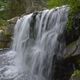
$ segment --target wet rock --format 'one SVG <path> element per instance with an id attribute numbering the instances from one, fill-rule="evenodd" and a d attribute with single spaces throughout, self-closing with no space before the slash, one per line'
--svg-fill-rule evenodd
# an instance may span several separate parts
<path id="1" fill-rule="evenodd" d="M 9 20 L 7 20 L 8 24 L 9 25 L 5 26 L 6 27 L 2 30 L 0 30 L 0 48 L 9 48 L 11 46 L 13 33 L 14 33 L 14 27 L 16 23 L 16 22 L 19 17 L 14 17 L 16 18 L 13 18 Z"/>
<path id="2" fill-rule="evenodd" d="M 6 48 L 10 47 L 11 39 L 11 35 L 10 34 L 6 34 L 5 31 L 1 30 L 0 31 L 0 48 Z"/>
<path id="3" fill-rule="evenodd" d="M 66 47 L 64 53 L 64 57 L 63 57 L 59 59 L 58 59 L 56 54 L 55 58 L 52 59 L 54 59 L 53 64 L 54 65 L 55 63 L 55 66 L 52 67 L 52 71 L 53 69 L 52 74 L 52 79 L 57 80 L 69 80 L 76 69 L 80 69 L 80 38 L 77 39 L 79 40 L 77 40 L 74 42 L 73 42 Z M 76 79 L 72 77 L 73 79 L 74 80 L 79 80 L 77 77 Z"/>
<path id="4" fill-rule="evenodd" d="M 4 39 L 4 31 L 2 30 L 0 30 L 0 48 L 4 47 L 4 44 L 2 42 Z"/>
<path id="5" fill-rule="evenodd" d="M 15 27 L 16 21 L 20 18 L 18 17 L 14 17 L 14 18 L 7 20 L 9 24 L 8 25 L 6 31 L 6 33 L 10 33 L 8 34 L 13 35 L 14 29 L 14 25 Z"/>

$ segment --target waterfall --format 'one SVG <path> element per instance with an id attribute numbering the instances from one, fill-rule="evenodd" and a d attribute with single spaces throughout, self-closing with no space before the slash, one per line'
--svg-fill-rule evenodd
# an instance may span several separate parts
<path id="1" fill-rule="evenodd" d="M 12 66 L 10 66 L 11 70 L 12 71 L 8 70 L 4 72 L 6 73 L 4 73 L 7 77 L 8 78 L 14 78 L 10 80 L 50 80 L 50 77 L 52 69 L 53 59 L 56 54 L 59 57 L 63 55 L 63 50 L 65 46 L 65 41 L 63 39 L 63 35 L 61 38 L 60 36 L 65 33 L 64 32 L 66 28 L 66 24 L 68 15 L 68 10 L 70 9 L 66 6 L 63 6 L 61 7 L 49 10 L 44 10 L 39 12 L 35 12 L 28 15 L 26 15 L 19 19 L 18 20 L 15 26 L 14 33 L 13 41 L 12 50 L 6 53 L 6 56 L 7 54 L 8 58 L 12 58 L 10 59 L 10 63 Z M 23 75 L 23 73 L 26 76 L 25 78 Z M 13 68 L 11 67 L 13 66 Z"/>

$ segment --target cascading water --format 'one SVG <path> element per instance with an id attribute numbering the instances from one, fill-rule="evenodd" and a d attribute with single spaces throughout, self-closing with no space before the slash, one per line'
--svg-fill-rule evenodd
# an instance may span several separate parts
<path id="1" fill-rule="evenodd" d="M 69 8 L 66 6 L 62 6 L 62 7 L 54 9 L 48 10 L 46 10 L 39 12 L 32 13 L 28 15 L 26 15 L 19 19 L 18 20 L 15 26 L 14 33 L 14 38 L 12 48 L 12 50 L 8 52 L 4 55 L 3 55 L 5 59 L 5 55 L 7 57 L 8 65 L 7 65 L 3 68 L 0 69 L 0 71 L 4 70 L 3 76 L 0 80 L 50 80 L 50 77 L 52 69 L 52 65 L 54 58 L 53 60 L 54 55 L 62 56 L 63 51 L 65 44 L 64 42 L 60 42 L 58 39 L 60 35 L 64 33 L 65 27 L 67 21 L 68 11 Z"/>

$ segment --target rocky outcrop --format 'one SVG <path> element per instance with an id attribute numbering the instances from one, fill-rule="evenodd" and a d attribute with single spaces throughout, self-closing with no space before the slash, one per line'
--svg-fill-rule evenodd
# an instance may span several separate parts
<path id="1" fill-rule="evenodd" d="M 6 33 L 8 32 L 10 35 L 13 35 L 14 29 L 14 27 L 16 23 L 19 18 L 20 17 L 16 17 L 12 18 L 6 21 L 9 23 L 7 28 Z"/>
<path id="2" fill-rule="evenodd" d="M 79 39 L 72 43 L 68 45 L 65 49 L 64 53 L 64 57 L 58 58 L 57 59 L 57 54 L 55 57 L 54 55 L 53 62 L 52 72 L 51 75 L 52 73 L 52 78 L 51 80 L 53 80 L 53 79 L 56 80 L 70 80 L 70 77 L 71 79 L 72 80 L 73 79 L 74 80 L 75 80 L 75 78 L 78 80 L 80 79 L 78 77 L 78 79 L 75 77 L 73 77 L 71 78 L 72 75 L 73 73 L 76 69 L 80 69 L 80 37 Z"/>
<path id="3" fill-rule="evenodd" d="M 3 29 L 0 29 L 0 48 L 9 48 L 11 46 L 12 38 L 14 30 L 14 27 L 16 22 L 18 18 L 19 17 L 14 17 L 16 18 L 13 18 L 9 20 L 7 20 L 8 24 L 7 26 L 3 26 L 2 25 Z"/>
<path id="4" fill-rule="evenodd" d="M 26 13 L 26 14 L 29 13 L 36 11 L 38 11 L 42 10 L 47 7 L 46 4 L 46 0 L 10 0 L 9 3 L 10 1 L 9 9 L 10 9 L 9 13 L 9 17 L 12 18 L 16 16 L 19 16 Z M 14 11 L 14 15 L 13 13 Z"/>
<path id="5" fill-rule="evenodd" d="M 0 30 L 0 48 L 6 48 L 10 47 L 11 37 L 12 36 L 8 33 L 7 35 L 5 32 L 6 31 Z"/>

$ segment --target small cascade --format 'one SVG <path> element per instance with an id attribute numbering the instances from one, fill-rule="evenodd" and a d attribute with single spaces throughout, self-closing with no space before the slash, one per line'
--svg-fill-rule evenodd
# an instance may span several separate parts
<path id="1" fill-rule="evenodd" d="M 6 53 L 7 58 L 9 58 L 9 61 L 8 61 L 10 65 L 9 65 L 6 67 L 10 69 L 5 70 L 4 75 L 6 76 L 4 80 L 6 80 L 6 78 L 13 80 L 51 80 L 51 75 L 53 63 L 54 57 L 56 54 L 59 57 L 63 55 L 63 53 L 65 45 L 64 36 L 61 35 L 65 33 L 64 32 L 66 28 L 66 23 L 68 19 L 68 13 L 69 7 L 67 6 L 63 6 L 54 9 L 48 10 L 44 10 L 39 12 L 35 12 L 28 15 L 26 15 L 19 19 L 18 20 L 15 26 L 14 33 L 13 41 L 12 50 Z"/>

